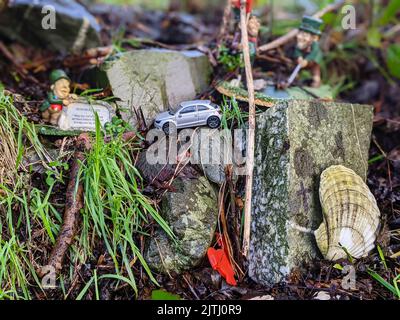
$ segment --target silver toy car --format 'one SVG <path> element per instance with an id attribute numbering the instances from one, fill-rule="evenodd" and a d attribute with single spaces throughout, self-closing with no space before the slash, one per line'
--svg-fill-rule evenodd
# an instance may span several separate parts
<path id="1" fill-rule="evenodd" d="M 208 100 L 196 100 L 190 101 L 182 102 L 174 113 L 173 111 L 164 112 L 158 115 L 155 120 L 155 127 L 163 130 L 167 134 L 173 132 L 174 128 L 178 129 L 206 125 L 214 129 L 219 127 L 221 123 L 221 118 L 220 107 Z"/>

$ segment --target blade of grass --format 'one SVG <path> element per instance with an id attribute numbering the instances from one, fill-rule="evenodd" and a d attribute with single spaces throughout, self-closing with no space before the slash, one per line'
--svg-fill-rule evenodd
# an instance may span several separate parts
<path id="1" fill-rule="evenodd" d="M 396 288 L 384 279 L 377 273 L 371 269 L 369 268 L 368 267 L 367 272 L 368 274 L 384 287 L 396 296 L 397 295 L 400 300 L 400 295 L 398 295 L 398 290 L 396 290 Z"/>

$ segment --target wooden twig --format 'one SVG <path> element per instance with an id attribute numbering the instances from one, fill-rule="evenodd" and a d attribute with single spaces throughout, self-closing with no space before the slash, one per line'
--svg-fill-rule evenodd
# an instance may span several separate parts
<path id="1" fill-rule="evenodd" d="M 218 201 L 219 215 L 222 227 L 221 232 L 225 241 L 223 241 L 223 249 L 227 249 L 226 250 L 228 254 L 228 258 L 233 268 L 236 275 L 241 276 L 244 274 L 237 262 L 235 260 L 231 240 L 229 236 L 229 233 L 226 213 L 225 210 L 225 191 L 227 182 L 224 182 L 221 186 L 218 195 Z"/>
<path id="2" fill-rule="evenodd" d="M 77 181 L 79 178 L 78 176 L 81 163 L 84 159 L 84 156 L 82 152 L 77 152 L 76 151 L 71 170 L 70 179 L 67 189 L 66 196 L 66 206 L 62 226 L 55 245 L 51 253 L 47 265 L 38 272 L 40 276 L 43 276 L 53 269 L 57 274 L 62 268 L 62 264 L 67 251 L 75 236 L 77 229 L 77 224 L 79 215 L 79 211 L 83 208 L 83 185 Z"/>
<path id="3" fill-rule="evenodd" d="M 247 0 L 241 0 L 240 17 L 241 31 L 242 37 L 241 41 L 242 43 L 247 85 L 249 101 L 249 130 L 247 138 L 247 158 L 246 162 L 247 164 L 245 196 L 244 226 L 243 243 L 243 255 L 247 258 L 249 249 L 250 237 L 251 209 L 252 199 L 253 172 L 254 162 L 255 127 L 255 97 L 253 79 L 248 38 L 246 8 Z"/>
<path id="4" fill-rule="evenodd" d="M 232 8 L 231 0 L 226 0 L 226 3 L 223 15 L 222 23 L 220 29 L 217 40 L 217 45 L 219 46 L 224 39 L 226 35 L 229 23 L 229 19 L 231 15 L 231 6 Z"/>
<path id="5" fill-rule="evenodd" d="M 240 266 L 243 266 L 243 259 L 240 253 L 240 239 L 239 241 L 240 235 L 240 214 L 237 209 L 235 200 L 236 200 L 234 184 L 233 179 L 233 165 L 227 165 L 225 169 L 226 177 L 226 182 L 228 187 L 230 200 L 230 205 L 231 219 L 232 223 L 231 225 L 231 229 L 235 235 L 233 238 L 235 247 L 237 254 L 233 256 L 233 262 L 235 266 L 237 275 L 238 275 L 239 279 L 243 278 L 245 274 Z"/>
<path id="6" fill-rule="evenodd" d="M 258 50 L 261 52 L 272 50 L 285 44 L 294 38 L 295 38 L 299 31 L 299 29 L 294 29 L 285 35 L 280 37 L 269 43 L 259 47 Z M 342 0 L 335 3 L 327 6 L 313 15 L 314 18 L 319 18 L 323 17 L 326 13 L 339 9 L 345 2 L 346 1 Z"/>

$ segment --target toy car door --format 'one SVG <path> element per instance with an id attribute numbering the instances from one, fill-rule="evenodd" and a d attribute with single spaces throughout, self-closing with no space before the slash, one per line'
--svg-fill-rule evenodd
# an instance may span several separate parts
<path id="1" fill-rule="evenodd" d="M 197 111 L 196 106 L 187 106 L 180 111 L 178 116 L 177 119 L 177 127 L 180 128 L 193 126 L 197 125 L 198 119 L 198 115 Z"/>
<path id="2" fill-rule="evenodd" d="M 203 105 L 199 105 L 197 106 L 198 114 L 198 125 L 206 125 L 207 123 L 208 116 L 210 115 L 210 110 L 207 106 Z"/>

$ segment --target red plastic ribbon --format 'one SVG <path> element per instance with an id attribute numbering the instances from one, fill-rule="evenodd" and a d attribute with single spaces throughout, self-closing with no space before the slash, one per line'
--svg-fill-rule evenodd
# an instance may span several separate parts
<path id="1" fill-rule="evenodd" d="M 217 242 L 218 246 L 222 247 L 222 249 L 209 248 L 207 252 L 208 258 L 211 265 L 213 269 L 219 272 L 229 285 L 236 286 L 237 284 L 236 280 L 234 276 L 235 274 L 232 266 L 229 260 L 228 255 L 226 244 L 223 236 L 217 233 Z"/>

